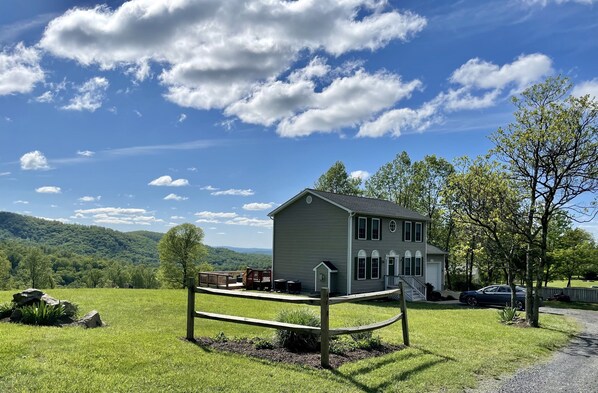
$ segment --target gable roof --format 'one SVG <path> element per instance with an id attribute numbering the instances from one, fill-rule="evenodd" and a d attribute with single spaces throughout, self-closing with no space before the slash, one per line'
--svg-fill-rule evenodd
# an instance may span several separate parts
<path id="1" fill-rule="evenodd" d="M 307 194 L 311 194 L 340 208 L 350 213 L 362 214 L 376 216 L 410 219 L 421 221 L 429 221 L 430 219 L 418 213 L 400 206 L 392 202 L 380 199 L 340 194 L 310 189 L 305 189 L 297 195 L 267 215 L 272 217 L 289 205 Z"/>
<path id="2" fill-rule="evenodd" d="M 315 271 L 322 265 L 323 265 L 331 272 L 338 272 L 338 269 L 329 261 L 322 261 L 322 262 L 315 266 L 312 270 Z"/>
<path id="3" fill-rule="evenodd" d="M 437 247 L 430 244 L 427 244 L 427 254 L 448 254 L 448 252 L 444 251 L 441 249 Z"/>

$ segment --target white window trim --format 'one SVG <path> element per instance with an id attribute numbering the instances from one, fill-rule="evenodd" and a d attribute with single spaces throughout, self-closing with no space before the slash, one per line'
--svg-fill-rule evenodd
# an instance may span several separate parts
<path id="1" fill-rule="evenodd" d="M 412 230 L 413 232 L 412 224 L 411 226 L 412 222 L 410 221 L 405 221 L 404 224 L 404 236 L 405 242 L 411 242 L 413 237 Z M 409 239 L 407 239 L 407 233 L 409 233 Z M 409 232 L 406 231 L 407 227 L 409 227 Z"/>
<path id="2" fill-rule="evenodd" d="M 417 242 L 422 242 L 423 240 L 423 226 L 421 222 L 416 222 L 415 224 L 414 237 L 414 241 Z M 419 225 L 420 231 L 419 229 L 420 238 L 418 241 L 416 236 L 417 232 L 417 228 Z"/>
<path id="3" fill-rule="evenodd" d="M 371 240 L 380 240 L 381 238 L 381 223 L 379 218 L 372 218 L 371 233 Z M 378 223 L 378 237 L 376 238 L 374 238 L 374 221 L 377 221 Z"/>
<path id="4" fill-rule="evenodd" d="M 357 230 L 358 240 L 367 240 L 367 217 L 358 217 L 358 222 L 356 230 Z M 365 226 L 364 237 L 360 237 L 360 223 L 362 219 L 365 221 Z"/>
<path id="5" fill-rule="evenodd" d="M 394 220 L 390 220 L 389 223 L 389 231 L 392 233 L 396 232 L 396 221 Z M 392 228 L 393 224 L 394 226 L 394 231 Z"/>
<path id="6" fill-rule="evenodd" d="M 360 281 L 366 280 L 367 274 L 367 258 L 365 257 L 358 257 L 357 270 L 357 280 Z M 360 265 L 363 260 L 363 267 L 364 265 L 363 273 L 364 273 L 363 277 L 360 277 Z"/>

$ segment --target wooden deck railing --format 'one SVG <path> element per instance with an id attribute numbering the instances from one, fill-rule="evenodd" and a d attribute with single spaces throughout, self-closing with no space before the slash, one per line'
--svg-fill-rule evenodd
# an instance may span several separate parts
<path id="1" fill-rule="evenodd" d="M 320 335 L 321 366 L 329 368 L 329 353 L 330 337 L 338 335 L 351 334 L 379 329 L 390 325 L 400 320 L 402 324 L 403 341 L 406 346 L 410 346 L 406 304 L 401 282 L 398 289 L 362 294 L 342 296 L 329 298 L 329 288 L 321 288 L 320 298 L 315 298 L 303 296 L 293 296 L 265 293 L 243 292 L 236 292 L 213 288 L 196 287 L 193 278 L 188 283 L 187 332 L 186 339 L 194 342 L 195 318 L 215 320 L 278 329 L 317 334 Z M 249 299 L 280 302 L 295 304 L 320 305 L 320 327 L 306 326 L 238 316 L 195 311 L 195 293 L 200 293 Z M 329 324 L 329 306 L 342 303 L 369 300 L 387 297 L 398 293 L 401 293 L 400 313 L 390 319 L 380 322 L 354 327 L 330 329 Z"/>
<path id="2" fill-rule="evenodd" d="M 212 285 L 218 288 L 222 286 L 228 288 L 229 284 L 229 281 L 233 279 L 231 275 L 227 273 L 209 272 L 199 272 L 198 275 L 199 282 L 198 283 L 199 286 L 210 286 Z"/>

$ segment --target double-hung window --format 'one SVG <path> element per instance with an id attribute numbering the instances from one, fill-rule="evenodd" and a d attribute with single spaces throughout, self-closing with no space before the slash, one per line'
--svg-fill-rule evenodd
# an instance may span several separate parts
<path id="1" fill-rule="evenodd" d="M 404 224 L 404 241 L 409 242 L 413 241 L 412 240 L 412 222 L 408 221 L 405 221 Z"/>
<path id="2" fill-rule="evenodd" d="M 422 242 L 422 223 L 420 222 L 416 222 L 415 225 L 415 241 L 418 242 Z"/>
<path id="3" fill-rule="evenodd" d="M 380 259 L 378 251 L 376 251 L 376 250 L 372 252 L 371 263 L 370 271 L 371 273 L 371 279 L 379 279 L 380 277 Z"/>
<path id="4" fill-rule="evenodd" d="M 366 256 L 365 251 L 361 250 L 358 254 L 357 271 L 357 280 L 365 280 L 366 278 Z"/>
<path id="5" fill-rule="evenodd" d="M 367 238 L 367 218 L 365 217 L 359 217 L 358 220 L 358 225 L 357 229 L 358 233 L 358 239 L 361 240 L 366 240 Z"/>
<path id="6" fill-rule="evenodd" d="M 374 240 L 380 240 L 380 219 L 378 218 L 373 218 L 371 222 L 372 223 L 371 226 L 372 226 L 371 231 L 371 239 Z"/>

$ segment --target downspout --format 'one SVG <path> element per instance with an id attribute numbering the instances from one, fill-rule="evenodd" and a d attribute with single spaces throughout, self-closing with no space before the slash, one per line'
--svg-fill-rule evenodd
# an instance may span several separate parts
<path id="1" fill-rule="evenodd" d="M 271 276 L 271 285 L 273 285 L 275 274 L 274 276 L 274 271 L 275 251 L 275 233 L 274 226 L 275 222 L 273 216 L 269 216 L 273 223 L 272 234 L 272 257 Z"/>
<path id="2" fill-rule="evenodd" d="M 350 212 L 348 217 L 348 221 L 347 256 L 347 295 L 350 295 L 352 292 L 352 251 L 352 228 L 353 218 L 355 214 L 354 212 Z"/>

